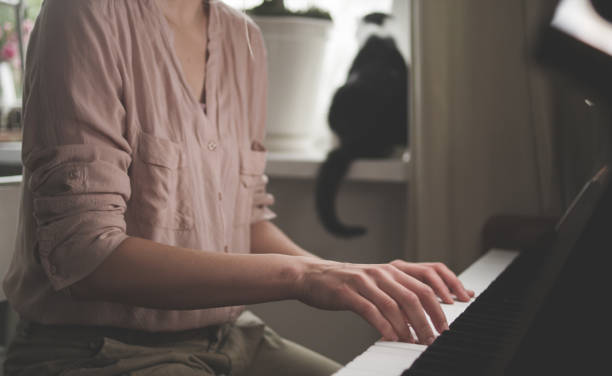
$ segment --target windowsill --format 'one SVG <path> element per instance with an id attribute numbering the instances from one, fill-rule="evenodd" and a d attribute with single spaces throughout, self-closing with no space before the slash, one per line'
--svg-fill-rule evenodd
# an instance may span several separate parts
<path id="1" fill-rule="evenodd" d="M 352 164 L 347 175 L 347 179 L 357 181 L 383 182 L 396 183 L 405 183 L 409 181 L 410 171 L 410 156 L 407 151 L 403 156 L 384 159 L 360 159 Z M 289 153 L 269 152 L 267 162 L 266 173 L 269 177 L 278 178 L 305 179 L 314 179 L 320 166 L 325 159 L 325 153 Z"/>
<path id="2" fill-rule="evenodd" d="M 20 175 L 15 175 L 13 176 L 7 176 L 1 177 L 0 175 L 0 186 L 5 185 L 9 185 L 20 184 L 22 181 L 22 176 Z"/>
<path id="3" fill-rule="evenodd" d="M 410 155 L 407 151 L 404 155 L 385 159 L 360 159 L 352 164 L 347 176 L 348 180 L 377 182 L 404 183 L 409 182 L 410 170 Z M 299 153 L 291 153 L 269 152 L 267 161 L 266 174 L 271 177 L 297 179 L 314 179 L 320 166 L 325 159 L 326 154 L 321 152 Z M 21 163 L 21 146 L 19 142 L 5 142 L 0 144 L 0 163 Z"/>
<path id="4" fill-rule="evenodd" d="M 0 144 L 0 164 L 21 164 L 21 141 L 2 141 Z"/>

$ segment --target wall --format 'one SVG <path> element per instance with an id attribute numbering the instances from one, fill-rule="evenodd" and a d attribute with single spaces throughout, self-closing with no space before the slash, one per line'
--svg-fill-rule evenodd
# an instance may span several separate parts
<path id="1" fill-rule="evenodd" d="M 15 243 L 18 213 L 20 201 L 20 179 L 8 178 L 4 178 L 0 177 L 0 358 L 1 356 L 1 349 L 13 336 L 17 319 L 16 315 L 8 306 L 4 292 L 1 287 L 2 281 L 11 261 Z"/>

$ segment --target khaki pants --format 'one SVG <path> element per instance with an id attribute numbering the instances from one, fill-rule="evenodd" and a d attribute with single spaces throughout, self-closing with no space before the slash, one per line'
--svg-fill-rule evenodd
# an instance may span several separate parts
<path id="1" fill-rule="evenodd" d="M 328 376 L 338 370 L 340 365 L 320 355 L 282 338 L 251 313 L 246 311 L 233 323 L 173 333 L 149 333 L 127 329 L 67 326 L 51 326 L 20 322 L 16 337 L 9 347 L 5 367 L 5 376 L 85 375 L 104 376 L 108 375 L 157 376 L 163 375 L 182 376 L 200 375 L 255 376 L 271 375 L 276 376 Z"/>

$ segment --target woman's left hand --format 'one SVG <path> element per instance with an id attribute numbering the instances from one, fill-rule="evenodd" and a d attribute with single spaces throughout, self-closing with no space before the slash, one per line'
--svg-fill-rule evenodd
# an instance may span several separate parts
<path id="1" fill-rule="evenodd" d="M 412 263 L 401 260 L 396 260 L 390 263 L 403 272 L 413 277 L 430 286 L 443 303 L 450 304 L 454 303 L 453 294 L 460 301 L 465 302 L 469 301 L 475 295 L 474 291 L 466 289 L 457 277 L 447 266 L 442 263 Z"/>

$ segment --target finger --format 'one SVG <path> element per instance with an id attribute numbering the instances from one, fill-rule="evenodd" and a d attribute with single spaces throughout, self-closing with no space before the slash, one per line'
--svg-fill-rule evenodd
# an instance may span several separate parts
<path id="1" fill-rule="evenodd" d="M 444 303 L 449 304 L 453 304 L 454 300 L 448 287 L 445 282 L 434 267 L 424 266 L 420 272 L 418 276 L 421 282 L 425 283 L 430 286 L 441 299 Z"/>
<path id="2" fill-rule="evenodd" d="M 349 299 L 351 301 L 352 310 L 363 318 L 383 336 L 383 340 L 394 341 L 394 342 L 400 340 L 392 326 L 382 314 L 375 305 L 368 300 L 357 293 L 354 293 Z"/>
<path id="3" fill-rule="evenodd" d="M 412 343 L 417 343 L 417 338 L 416 333 L 412 327 L 411 326 L 409 322 L 406 322 L 406 324 L 409 330 L 411 339 L 410 340 L 409 342 Z"/>
<path id="4" fill-rule="evenodd" d="M 434 333 L 425 313 L 425 309 L 421 302 L 425 300 L 429 305 L 432 301 L 439 309 L 439 304 L 432 290 L 428 287 L 415 279 L 413 285 L 418 284 L 425 288 L 429 291 L 429 296 L 423 300 L 419 297 L 417 292 L 412 289 L 407 288 L 398 281 L 390 277 L 379 280 L 381 287 L 386 292 L 397 302 L 399 303 L 410 324 L 416 333 L 420 343 L 430 343 L 434 337 Z M 438 316 L 441 314 L 443 322 L 446 322 L 441 307 Z M 435 317 L 435 320 L 439 320 L 439 317 Z M 400 275 L 404 274 L 398 271 Z"/>
<path id="5" fill-rule="evenodd" d="M 398 282 L 407 289 L 416 294 L 420 303 L 430 317 L 433 324 L 436 329 L 440 333 L 448 329 L 448 324 L 444 313 L 433 291 L 430 287 L 416 279 L 404 273 L 400 270 L 397 270 L 397 274 L 395 276 Z"/>
<path id="6" fill-rule="evenodd" d="M 404 327 L 407 330 L 403 334 L 402 340 L 408 342 L 415 343 L 416 339 L 413 333 L 410 329 L 410 325 L 415 332 L 419 326 L 421 328 L 420 332 L 433 335 L 430 324 L 425 314 L 410 314 L 411 311 L 419 310 L 423 311 L 424 309 L 421 304 L 419 297 L 400 283 L 391 277 L 382 278 L 378 281 L 380 288 L 388 294 L 399 306 L 405 318 Z"/>
<path id="7" fill-rule="evenodd" d="M 416 294 L 412 294 L 413 298 L 410 299 L 410 307 L 406 309 L 406 316 L 408 317 L 410 325 L 416 334 L 419 343 L 429 345 L 436 339 L 432 328 L 428 320 L 423 307 L 420 303 L 419 299 Z"/>
<path id="8" fill-rule="evenodd" d="M 452 294 L 445 282 L 434 268 L 427 264 L 414 264 L 403 262 L 396 262 L 392 264 L 401 271 L 420 280 L 422 282 L 427 284 L 432 287 L 437 295 L 445 304 L 452 304 L 454 301 Z"/>
<path id="9" fill-rule="evenodd" d="M 459 300 L 465 302 L 470 300 L 470 298 L 474 296 L 474 292 L 466 290 L 461 281 L 457 277 L 445 264 L 441 263 L 434 263 L 430 264 L 439 274 L 453 293 L 456 295 Z"/>
<path id="10" fill-rule="evenodd" d="M 412 339 L 408 326 L 406 324 L 406 319 L 402 310 L 398 302 L 390 296 L 377 285 L 373 282 L 366 282 L 358 291 L 362 296 L 374 304 L 391 325 L 401 341 L 408 342 Z"/>

